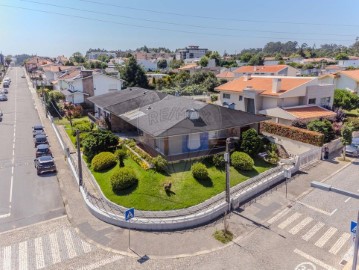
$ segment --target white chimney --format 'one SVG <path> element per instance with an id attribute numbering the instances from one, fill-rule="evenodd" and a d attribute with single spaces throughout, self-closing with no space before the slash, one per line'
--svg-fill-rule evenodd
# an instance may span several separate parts
<path id="1" fill-rule="evenodd" d="M 281 88 L 281 79 L 279 78 L 273 78 L 272 81 L 272 93 L 278 93 Z"/>
<path id="2" fill-rule="evenodd" d="M 251 74 L 248 74 L 244 75 L 244 81 L 248 81 L 251 80 Z"/>

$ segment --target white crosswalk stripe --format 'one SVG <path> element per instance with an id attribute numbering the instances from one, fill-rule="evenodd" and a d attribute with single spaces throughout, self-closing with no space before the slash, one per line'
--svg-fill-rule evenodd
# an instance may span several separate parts
<path id="1" fill-rule="evenodd" d="M 19 243 L 19 270 L 27 270 L 28 268 L 28 246 L 26 241 Z"/>
<path id="2" fill-rule="evenodd" d="M 335 255 L 339 252 L 339 250 L 343 247 L 347 240 L 349 240 L 351 236 L 349 233 L 343 233 L 339 239 L 337 241 L 331 248 L 329 251 L 331 253 Z"/>
<path id="3" fill-rule="evenodd" d="M 316 246 L 321 248 L 322 247 L 326 244 L 331 237 L 337 232 L 337 229 L 333 227 L 330 227 L 315 244 Z"/>
<path id="4" fill-rule="evenodd" d="M 59 263 L 61 260 L 60 254 L 59 247 L 57 240 L 57 237 L 55 233 L 51 233 L 49 236 L 50 242 L 50 247 L 51 251 L 52 259 L 53 264 Z"/>
<path id="5" fill-rule="evenodd" d="M 72 230 L 66 228 L 62 228 L 58 230 L 42 236 L 6 246 L 0 246 L 0 270 L 10 270 L 17 269 L 21 270 L 34 269 L 43 269 L 70 259 L 89 253 L 95 249 L 95 247 L 79 238 Z"/>
<path id="6" fill-rule="evenodd" d="M 34 240 L 35 249 L 36 263 L 36 267 L 37 269 L 41 269 L 45 267 L 44 255 L 43 250 L 43 246 L 42 239 L 43 238 L 39 237 Z"/>
<path id="7" fill-rule="evenodd" d="M 290 234 L 295 235 L 299 232 L 314 219 L 310 218 L 312 217 L 307 217 L 299 223 L 290 230 L 289 233 L 292 233 Z"/>
<path id="8" fill-rule="evenodd" d="M 275 222 L 283 216 L 287 214 L 290 210 L 289 208 L 286 208 L 267 221 L 269 224 L 273 224 Z"/>
<path id="9" fill-rule="evenodd" d="M 278 225 L 278 228 L 283 229 L 285 228 L 301 216 L 301 214 L 296 212 L 297 213 L 295 213 L 284 221 Z"/>
<path id="10" fill-rule="evenodd" d="M 11 246 L 7 246 L 3 248 L 3 259 L 2 257 L 3 261 L 3 270 L 11 270 Z"/>
<path id="11" fill-rule="evenodd" d="M 309 241 L 311 238 L 312 237 L 324 226 L 324 223 L 320 222 L 317 222 L 306 234 L 302 236 L 302 239 L 306 241 Z"/>

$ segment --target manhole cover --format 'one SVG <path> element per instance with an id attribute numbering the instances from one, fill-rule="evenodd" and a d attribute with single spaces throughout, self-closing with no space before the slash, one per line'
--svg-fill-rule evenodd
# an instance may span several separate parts
<path id="1" fill-rule="evenodd" d="M 339 263 L 344 266 L 345 265 L 347 264 L 347 261 L 345 260 L 343 260 Z"/>

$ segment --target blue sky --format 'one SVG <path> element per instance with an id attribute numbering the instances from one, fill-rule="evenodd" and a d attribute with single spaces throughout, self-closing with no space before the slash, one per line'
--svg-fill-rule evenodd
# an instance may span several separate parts
<path id="1" fill-rule="evenodd" d="M 59 1 L 41 0 L 0 0 L 0 50 L 5 54 L 16 54 L 23 53 L 52 56 L 63 55 L 69 56 L 76 51 L 85 53 L 88 48 L 123 49 L 133 49 L 146 45 L 150 47 L 167 47 L 173 50 L 190 45 L 197 45 L 222 52 L 226 51 L 230 53 L 239 52 L 242 48 L 261 47 L 269 41 L 286 41 L 291 40 L 318 46 L 323 43 L 352 44 L 359 35 L 359 5 L 356 0 L 304 0 L 300 1 L 278 0 L 253 0 L 249 1 L 235 0 L 214 1 L 210 0 L 154 0 L 150 1 L 140 0 L 63 0 Z"/>

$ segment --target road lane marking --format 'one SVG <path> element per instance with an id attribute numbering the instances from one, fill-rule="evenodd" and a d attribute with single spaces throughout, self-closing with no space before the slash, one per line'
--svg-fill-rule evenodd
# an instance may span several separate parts
<path id="1" fill-rule="evenodd" d="M 331 212 L 330 216 L 331 216 L 339 209 L 335 209 Z"/>
<path id="2" fill-rule="evenodd" d="M 286 208 L 284 209 L 273 217 L 267 221 L 270 224 L 272 224 L 283 216 L 287 214 L 290 210 L 289 208 Z"/>
<path id="3" fill-rule="evenodd" d="M 304 203 L 299 201 L 298 202 L 298 203 L 317 212 L 321 213 L 325 215 L 330 216 L 334 214 L 337 209 L 330 213 L 321 209 L 315 207 Z"/>
<path id="4" fill-rule="evenodd" d="M 106 265 L 114 262 L 123 258 L 124 257 L 120 255 L 116 255 L 110 258 L 99 261 L 89 265 L 85 266 L 79 269 L 82 270 L 91 270 L 95 269 L 100 268 Z"/>
<path id="5" fill-rule="evenodd" d="M 34 239 L 35 252 L 36 266 L 37 269 L 41 269 L 45 267 L 44 256 L 42 242 L 42 238 L 40 237 Z"/>
<path id="6" fill-rule="evenodd" d="M 324 225 L 324 224 L 325 223 L 319 222 L 317 223 L 303 236 L 302 237 L 303 240 L 307 241 L 317 233 Z"/>
<path id="7" fill-rule="evenodd" d="M 6 270 L 11 270 L 11 246 L 7 246 L 3 248 L 3 269 Z"/>
<path id="8" fill-rule="evenodd" d="M 332 247 L 329 251 L 331 253 L 335 255 L 339 252 L 339 250 L 343 247 L 347 240 L 349 240 L 351 237 L 352 236 L 348 233 L 343 233 L 339 239 L 337 241 Z"/>
<path id="9" fill-rule="evenodd" d="M 315 246 L 322 248 L 327 242 L 337 231 L 337 229 L 333 227 L 330 227 L 315 244 Z"/>
<path id="10" fill-rule="evenodd" d="M 302 214 L 295 212 L 297 213 L 295 213 L 284 221 L 278 225 L 278 228 L 283 229 L 285 228 L 290 224 L 300 217 Z"/>
<path id="11" fill-rule="evenodd" d="M 347 203 L 351 198 L 352 197 L 349 197 L 343 202 Z"/>
<path id="12" fill-rule="evenodd" d="M 315 258 L 308 254 L 307 254 L 300 250 L 296 249 L 295 248 L 294 253 L 295 253 L 314 263 L 319 266 L 327 270 L 335 270 L 337 269 L 333 267 L 329 265 L 328 265 L 321 261 Z"/>
<path id="13" fill-rule="evenodd" d="M 73 258 L 77 256 L 76 250 L 74 244 L 71 232 L 68 230 L 66 228 L 63 232 L 65 237 L 65 242 L 68 253 L 69 258 Z"/>
<path id="14" fill-rule="evenodd" d="M 52 258 L 53 265 L 54 264 L 61 262 L 60 252 L 59 247 L 57 240 L 57 235 L 55 233 L 51 233 L 49 236 L 50 242 L 50 246 Z"/>
<path id="15" fill-rule="evenodd" d="M 19 270 L 27 270 L 28 268 L 28 250 L 27 241 L 24 241 L 19 243 L 19 259 L 18 257 L 19 263 Z"/>
<path id="16" fill-rule="evenodd" d="M 81 241 L 82 248 L 85 253 L 87 253 L 91 251 L 91 245 L 86 242 L 82 240 Z"/>
<path id="17" fill-rule="evenodd" d="M 291 233 L 293 235 L 297 234 L 300 231 L 313 220 L 311 217 L 307 217 L 303 220 L 289 231 L 289 233 Z"/>

